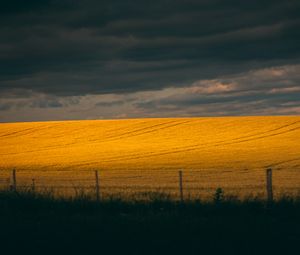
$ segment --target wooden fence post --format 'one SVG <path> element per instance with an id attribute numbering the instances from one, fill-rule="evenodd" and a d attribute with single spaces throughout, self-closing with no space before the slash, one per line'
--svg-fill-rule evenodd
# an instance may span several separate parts
<path id="1" fill-rule="evenodd" d="M 100 194 L 99 183 L 99 179 L 98 172 L 99 171 L 95 170 L 95 181 L 96 195 L 96 200 L 99 201 L 100 199 Z"/>
<path id="2" fill-rule="evenodd" d="M 14 168 L 12 171 L 12 177 L 11 175 L 12 179 L 11 188 L 12 191 L 16 191 L 17 189 L 16 173 L 16 171 Z"/>
<path id="3" fill-rule="evenodd" d="M 268 203 L 272 203 L 273 199 L 272 181 L 272 169 L 270 168 L 269 167 L 266 171 L 266 183 L 267 195 L 267 199 Z"/>
<path id="4" fill-rule="evenodd" d="M 183 202 L 183 183 L 182 176 L 182 172 L 180 169 L 179 174 L 179 185 L 180 197 L 180 201 Z"/>

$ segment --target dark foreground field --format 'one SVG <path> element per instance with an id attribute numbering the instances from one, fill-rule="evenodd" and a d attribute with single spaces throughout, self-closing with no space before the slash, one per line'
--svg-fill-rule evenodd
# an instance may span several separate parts
<path id="1" fill-rule="evenodd" d="M 152 194 L 149 201 L 145 202 L 132 200 L 128 202 L 117 199 L 106 200 L 98 203 L 83 197 L 71 200 L 53 198 L 49 195 L 39 195 L 26 193 L 0 192 L 0 254 L 7 254 L 300 254 L 300 198 L 284 198 L 267 207 L 265 202 L 258 199 L 252 198 L 241 202 L 234 199 L 224 199 L 214 202 L 188 201 L 184 203 L 173 202 L 161 196 Z"/>

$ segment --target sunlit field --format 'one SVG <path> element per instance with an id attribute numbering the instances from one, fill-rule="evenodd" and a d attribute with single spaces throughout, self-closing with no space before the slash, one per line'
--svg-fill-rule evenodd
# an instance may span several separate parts
<path id="1" fill-rule="evenodd" d="M 10 183 L 10 171 L 15 168 L 17 172 L 18 184 L 30 184 L 33 178 L 37 186 L 67 187 L 71 188 L 80 185 L 92 188 L 94 183 L 95 170 L 99 171 L 101 191 L 109 193 L 117 190 L 121 192 L 132 192 L 156 190 L 165 191 L 176 193 L 178 185 L 178 171 L 183 170 L 183 181 L 185 197 L 192 194 L 210 194 L 216 187 L 222 187 L 226 193 L 244 194 L 259 193 L 263 194 L 265 186 L 265 169 L 271 167 L 273 171 L 274 194 L 299 192 L 300 186 L 300 117 L 225 117 L 223 118 L 183 118 L 75 121 L 18 123 L 6 123 L 0 124 L 0 166 L 1 170 L 0 177 L 2 186 Z"/>

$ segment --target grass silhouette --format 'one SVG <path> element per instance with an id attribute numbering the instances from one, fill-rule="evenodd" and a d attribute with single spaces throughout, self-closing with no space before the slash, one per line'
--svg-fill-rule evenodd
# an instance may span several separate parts
<path id="1" fill-rule="evenodd" d="M 70 198 L 56 197 L 48 191 L 44 193 L 0 191 L 0 231 L 1 251 L 9 251 L 9 254 L 31 254 L 36 252 L 42 254 L 209 254 L 289 254 L 297 252 L 300 239 L 300 197 L 291 197 L 283 196 L 268 207 L 265 201 L 257 197 L 250 197 L 242 200 L 222 194 L 222 198 L 215 201 L 187 200 L 182 202 L 170 200 L 169 196 L 159 193 L 148 193 L 148 199 L 143 200 L 135 198 L 124 200 L 120 197 L 109 197 L 98 202 L 83 193 L 79 193 L 77 197 Z"/>

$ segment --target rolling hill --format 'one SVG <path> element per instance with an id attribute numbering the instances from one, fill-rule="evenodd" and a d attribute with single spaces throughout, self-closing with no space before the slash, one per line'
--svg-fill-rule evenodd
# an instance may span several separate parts
<path id="1" fill-rule="evenodd" d="M 112 120 L 99 120 L 48 122 L 16 123 L 6 123 L 0 124 L 0 167 L 2 176 L 15 167 L 21 174 L 42 176 L 53 175 L 66 176 L 85 175 L 93 170 L 100 170 L 103 177 L 111 185 L 125 184 L 138 186 L 143 185 L 154 185 L 167 186 L 177 182 L 177 173 L 178 169 L 183 169 L 186 183 L 193 186 L 193 182 L 201 183 L 203 187 L 214 185 L 239 189 L 247 187 L 263 187 L 265 170 L 268 166 L 274 168 L 274 184 L 285 190 L 300 188 L 300 117 L 279 117 L 229 117 L 207 118 L 179 118 Z"/>

